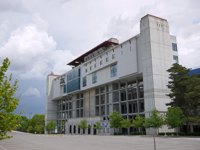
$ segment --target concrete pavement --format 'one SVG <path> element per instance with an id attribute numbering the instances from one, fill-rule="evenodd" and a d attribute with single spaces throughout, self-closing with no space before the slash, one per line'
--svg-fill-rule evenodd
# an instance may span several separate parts
<path id="1" fill-rule="evenodd" d="M 153 138 L 146 136 L 105 136 L 83 135 L 37 135 L 25 133 L 17 132 L 13 132 L 10 134 L 14 137 L 12 138 L 0 141 L 0 150 L 104 150 L 154 150 L 153 143 Z M 200 138 L 185 138 L 181 137 L 177 138 L 177 137 L 171 138 L 173 137 L 156 137 L 157 150 L 200 150 Z"/>

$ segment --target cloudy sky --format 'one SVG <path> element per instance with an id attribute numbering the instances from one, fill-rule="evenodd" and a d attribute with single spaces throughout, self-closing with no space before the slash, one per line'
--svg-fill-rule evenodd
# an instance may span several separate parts
<path id="1" fill-rule="evenodd" d="M 170 26 L 170 33 L 177 36 L 179 56 L 180 63 L 185 66 L 191 68 L 196 68 L 200 67 L 199 59 L 200 55 L 200 0 L 194 0 L 120 0 L 0 0 L 0 56 L 1 62 L 4 57 L 8 57 L 11 62 L 9 72 L 13 73 L 14 77 L 19 80 L 19 87 L 17 92 L 20 102 L 17 112 L 21 112 L 25 115 L 30 116 L 36 113 L 45 113 L 46 75 L 53 71 L 56 74 L 61 74 L 71 69 L 65 64 L 105 40 L 111 37 L 117 37 L 121 42 L 139 33 L 139 24 L 140 18 L 147 14 L 155 15 L 167 19 Z"/>

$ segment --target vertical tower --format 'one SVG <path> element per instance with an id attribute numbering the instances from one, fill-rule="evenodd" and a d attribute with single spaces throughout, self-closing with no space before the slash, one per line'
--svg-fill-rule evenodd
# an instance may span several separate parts
<path id="1" fill-rule="evenodd" d="M 166 103 L 167 103 L 171 102 L 168 96 L 165 95 L 169 93 L 168 87 L 167 89 L 168 79 L 168 73 L 166 70 L 170 68 L 173 62 L 172 51 L 170 37 L 168 24 L 167 20 L 150 15 L 147 15 L 142 18 L 141 17 L 140 26 L 140 41 L 141 43 L 140 48 L 142 55 L 141 54 L 142 60 L 142 68 L 143 76 L 144 88 L 145 110 L 145 116 L 147 117 L 149 116 L 149 112 L 153 110 L 153 109 L 157 109 L 158 111 L 162 112 L 167 110 Z"/>
<path id="2" fill-rule="evenodd" d="M 47 78 L 47 84 L 46 88 L 47 86 L 46 93 L 47 91 L 46 97 L 47 95 L 46 99 L 47 101 L 46 100 L 46 105 L 45 112 L 46 110 L 45 121 L 45 126 L 46 126 L 48 122 L 52 120 L 56 121 L 57 117 L 56 119 L 57 106 L 56 102 L 53 101 L 53 83 L 52 83 L 53 81 L 57 76 L 52 73 L 48 75 Z M 45 133 L 47 133 L 46 129 L 45 128 Z"/>

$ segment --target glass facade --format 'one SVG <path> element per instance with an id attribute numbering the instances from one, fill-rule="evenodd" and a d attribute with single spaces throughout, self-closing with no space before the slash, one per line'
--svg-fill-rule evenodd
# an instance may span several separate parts
<path id="1" fill-rule="evenodd" d="M 78 93 L 80 94 L 75 94 L 77 95 L 73 98 L 70 96 L 68 96 L 62 99 L 57 101 L 57 120 L 58 132 L 60 133 L 64 133 L 65 131 L 65 124 L 68 119 L 75 118 L 83 117 L 84 115 L 84 108 L 83 110 L 84 104 L 84 98 L 82 93 Z"/>
<path id="2" fill-rule="evenodd" d="M 58 132 L 60 133 L 64 133 L 65 131 L 65 122 L 66 122 L 68 118 L 72 118 L 72 98 L 70 97 L 66 97 L 68 98 L 64 98 L 60 100 L 58 100 L 57 105 L 57 122 Z"/>
<path id="3" fill-rule="evenodd" d="M 83 87 L 87 86 L 87 81 L 86 77 L 83 77 L 82 80 L 82 85 Z"/>
<path id="4" fill-rule="evenodd" d="M 92 82 L 94 85 L 97 81 L 97 76 L 96 72 L 93 72 L 92 75 Z"/>
<path id="5" fill-rule="evenodd" d="M 124 118 L 133 118 L 138 114 L 144 114 L 144 99 L 143 82 L 141 78 L 140 79 L 136 79 L 131 81 L 121 81 L 99 87 L 95 89 L 95 109 L 96 111 L 95 115 L 98 116 L 104 117 L 108 117 L 111 112 L 115 111 L 121 113 Z"/>
<path id="6" fill-rule="evenodd" d="M 69 72 L 68 71 L 67 78 L 67 93 L 74 92 L 72 91 L 80 90 L 80 69 L 78 68 L 76 69 L 74 69 Z"/>
<path id="7" fill-rule="evenodd" d="M 117 64 L 114 64 L 110 66 L 110 69 L 111 77 L 113 77 L 117 76 Z"/>

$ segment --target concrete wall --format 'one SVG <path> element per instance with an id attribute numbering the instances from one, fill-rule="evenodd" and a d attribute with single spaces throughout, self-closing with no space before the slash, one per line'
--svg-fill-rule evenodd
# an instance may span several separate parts
<path id="1" fill-rule="evenodd" d="M 54 87 L 53 89 L 53 84 L 52 84 L 55 78 L 56 78 L 58 77 L 52 74 L 51 74 L 47 76 L 47 89 L 46 93 L 47 93 L 46 105 L 45 112 L 46 110 L 45 117 L 45 124 L 46 126 L 48 122 L 52 120 L 56 121 L 57 117 L 56 115 L 57 113 L 57 106 L 55 101 L 53 101 L 52 96 L 53 98 L 53 93 Z M 44 132 L 47 133 L 47 131 Z"/>

